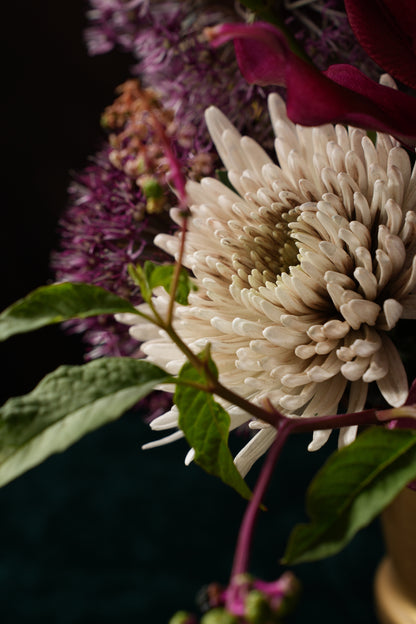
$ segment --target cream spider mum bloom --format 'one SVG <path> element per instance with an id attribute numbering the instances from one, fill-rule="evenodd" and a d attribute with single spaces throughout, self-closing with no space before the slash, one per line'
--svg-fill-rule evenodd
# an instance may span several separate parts
<path id="1" fill-rule="evenodd" d="M 257 404 L 266 396 L 283 413 L 303 417 L 335 413 L 342 396 L 348 397 L 347 412 L 363 409 L 369 382 L 376 382 L 383 396 L 393 407 L 403 405 L 408 391 L 405 369 L 388 333 L 400 318 L 416 318 L 416 175 L 405 152 L 391 136 L 379 134 L 375 146 L 363 130 L 330 125 L 312 128 L 297 126 L 287 119 L 284 102 L 275 93 L 268 101 L 276 138 L 277 166 L 254 140 L 241 136 L 218 109 L 210 108 L 205 115 L 209 130 L 237 194 L 218 181 L 210 178 L 188 184 L 191 216 L 188 220 L 184 265 L 192 271 L 198 290 L 189 296 L 189 306 L 176 306 L 175 327 L 179 334 L 196 353 L 209 341 L 223 384 Z M 177 374 L 185 359 L 162 331 L 125 314 L 121 319 L 132 324 L 131 335 L 144 343 L 141 347 L 149 360 Z M 251 427 L 260 429 L 236 457 L 236 465 L 243 475 L 269 446 L 275 437 L 275 429 L 261 422 L 251 422 Z M 178 426 L 176 408 L 153 421 L 152 428 L 160 431 Z M 179 237 L 161 234 L 154 239 L 157 245 L 176 257 L 179 246 Z M 249 419 L 248 414 L 228 405 L 233 429 Z M 168 296 L 164 290 L 155 294 L 155 305 L 162 314 L 168 307 Z M 318 449 L 328 438 L 329 431 L 315 431 L 310 450 Z M 354 440 L 355 427 L 340 431 L 340 445 Z M 181 214 L 175 209 L 170 213 L 174 221 L 180 224 Z M 168 441 L 183 435 L 178 431 L 161 441 Z"/>

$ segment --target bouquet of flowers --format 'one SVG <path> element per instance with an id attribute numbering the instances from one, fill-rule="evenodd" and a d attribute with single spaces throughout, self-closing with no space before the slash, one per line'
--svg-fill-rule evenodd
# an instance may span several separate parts
<path id="1" fill-rule="evenodd" d="M 203 614 L 176 613 L 170 624 L 268 624 L 284 621 L 295 603 L 299 585 L 290 571 L 269 582 L 250 575 L 249 560 L 254 531 L 272 475 L 279 472 L 278 457 L 293 434 L 310 433 L 309 452 L 322 448 L 335 428 L 339 447 L 315 476 L 305 497 L 310 522 L 294 527 L 281 562 L 289 566 L 334 555 L 416 478 L 416 384 L 412 382 L 406 321 L 416 318 L 416 179 L 413 150 L 416 143 L 415 64 L 416 7 L 408 0 L 266 2 L 261 0 L 219 3 L 207 1 L 90 0 L 86 40 L 91 55 L 106 53 L 117 46 L 135 58 L 131 77 L 117 88 L 115 100 L 101 115 L 105 142 L 84 170 L 75 175 L 69 191 L 69 204 L 60 221 L 60 247 L 51 258 L 57 281 L 32 292 L 0 314 L 1 340 L 57 322 L 83 335 L 88 348 L 85 365 L 58 367 L 27 395 L 9 399 L 0 410 L 0 482 L 2 486 L 92 431 L 140 405 L 157 435 L 147 448 L 185 438 L 190 448 L 184 463 L 194 462 L 249 500 L 239 532 L 229 583 L 225 586 L 211 585 L 204 595 Z M 244 479 L 259 458 L 264 462 L 253 488 Z M 234 457 L 229 447 L 229 433 L 235 430 L 239 450 Z"/>

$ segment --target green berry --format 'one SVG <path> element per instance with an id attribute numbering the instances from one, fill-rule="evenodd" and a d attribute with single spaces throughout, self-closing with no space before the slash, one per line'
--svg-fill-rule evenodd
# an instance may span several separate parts
<path id="1" fill-rule="evenodd" d="M 189 624 L 189 623 L 194 621 L 193 617 L 189 612 L 183 611 L 179 611 L 174 614 L 172 618 L 170 619 L 168 624 Z"/>
<path id="2" fill-rule="evenodd" d="M 147 199 L 160 199 L 163 195 L 163 188 L 155 178 L 149 178 L 141 183 L 142 189 L 144 194 Z"/>
<path id="3" fill-rule="evenodd" d="M 272 612 L 267 599 L 262 592 L 253 589 L 247 596 L 245 602 L 245 617 L 250 624 L 267 624 L 272 616 Z"/>
<path id="4" fill-rule="evenodd" d="M 205 614 L 201 619 L 201 624 L 238 624 L 238 619 L 223 608 L 214 608 Z"/>

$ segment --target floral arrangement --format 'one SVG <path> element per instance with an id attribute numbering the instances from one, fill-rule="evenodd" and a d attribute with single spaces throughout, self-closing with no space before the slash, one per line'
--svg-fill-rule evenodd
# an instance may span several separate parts
<path id="1" fill-rule="evenodd" d="M 190 449 L 185 459 L 224 481 L 249 501 L 238 536 L 229 585 L 208 587 L 202 616 L 181 612 L 174 615 L 170 624 L 269 624 L 286 620 L 300 589 L 291 571 L 271 582 L 249 576 L 249 559 L 255 526 L 282 449 L 293 434 L 311 432 L 310 452 L 322 447 L 336 428 L 340 447 L 314 477 L 305 500 L 310 522 L 294 528 L 282 560 L 288 566 L 327 557 L 339 551 L 416 477 L 415 384 L 408 380 L 405 322 L 416 318 L 416 179 L 413 150 L 416 144 L 415 71 L 416 8 L 407 0 L 266 2 L 259 0 L 223 3 L 195 0 L 179 2 L 132 0 L 91 0 L 86 40 L 91 54 L 104 54 L 116 46 L 135 57 L 131 78 L 118 87 L 115 100 L 102 114 L 105 142 L 84 171 L 77 173 L 69 190 L 69 205 L 60 222 L 61 245 L 51 259 L 57 282 L 39 288 L 4 311 L 0 317 L 1 339 L 58 322 L 83 335 L 89 349 L 83 366 L 60 366 L 27 395 L 9 399 L 0 410 L 0 481 L 2 485 L 142 402 L 155 432 L 171 432 L 144 446 L 154 447 L 185 437 Z M 251 490 L 245 479 L 254 463 L 264 456 L 259 478 Z M 233 457 L 227 441 L 232 430 L 239 430 L 240 451 Z"/>

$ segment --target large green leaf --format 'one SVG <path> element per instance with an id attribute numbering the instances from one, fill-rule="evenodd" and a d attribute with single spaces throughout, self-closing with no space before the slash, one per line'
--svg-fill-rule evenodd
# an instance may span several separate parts
<path id="1" fill-rule="evenodd" d="M 32 392 L 23 396 L 9 399 L 0 410 L 0 485 L 4 485 L 30 468 L 40 463 L 51 454 L 64 450 L 87 433 L 120 416 L 142 398 L 154 389 L 156 385 L 170 381 L 171 377 L 161 369 L 145 361 L 128 358 L 102 358 L 80 366 L 62 366 L 44 378 Z"/>
<path id="2" fill-rule="evenodd" d="M 343 548 L 359 529 L 365 526 L 377 516 L 393 499 L 406 484 L 416 477 L 416 430 L 390 430 L 380 427 L 374 427 L 359 435 L 354 443 L 334 453 L 312 481 L 307 494 L 307 510 L 312 522 L 296 526 L 291 534 L 284 558 L 285 563 L 291 564 L 320 559 L 334 554 Z"/>
<path id="3" fill-rule="evenodd" d="M 177 385 L 173 399 L 179 410 L 179 427 L 183 431 L 188 442 L 195 451 L 195 462 L 210 474 L 220 477 L 222 481 L 234 488 L 240 495 L 248 499 L 252 496 L 250 490 L 234 465 L 233 458 L 228 446 L 230 418 L 227 412 L 216 402 L 211 394 L 192 387 Z M 190 364 L 186 362 L 179 375 L 179 380 L 191 382 L 197 384 L 205 384 L 205 378 Z M 211 359 L 210 364 L 211 370 L 215 370 L 214 365 Z"/>
<path id="4" fill-rule="evenodd" d="M 57 323 L 74 318 L 84 318 L 104 314 L 112 314 L 124 312 L 137 313 L 136 309 L 126 300 L 100 287 L 82 283 L 74 283 L 66 282 L 40 287 L 12 305 L 2 312 L 0 316 L 0 340 L 4 340 L 13 335 L 30 331 L 51 324 Z"/>

